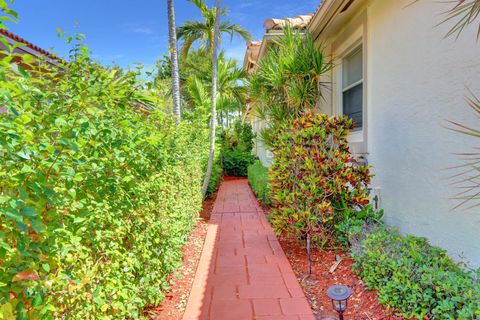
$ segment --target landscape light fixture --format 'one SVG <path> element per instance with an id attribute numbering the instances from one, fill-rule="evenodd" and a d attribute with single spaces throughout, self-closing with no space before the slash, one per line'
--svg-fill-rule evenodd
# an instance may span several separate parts
<path id="1" fill-rule="evenodd" d="M 343 314 L 347 308 L 348 300 L 352 293 L 350 289 L 347 287 L 343 285 L 335 285 L 328 288 L 327 293 L 328 297 L 332 300 L 332 303 L 333 309 L 339 313 L 339 320 L 343 320 L 344 319 Z"/>

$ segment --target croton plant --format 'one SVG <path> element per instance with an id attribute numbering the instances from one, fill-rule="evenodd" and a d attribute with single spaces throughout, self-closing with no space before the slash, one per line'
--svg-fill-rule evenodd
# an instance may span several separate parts
<path id="1" fill-rule="evenodd" d="M 370 182 L 371 176 L 368 167 L 359 165 L 350 152 L 346 136 L 353 127 L 352 120 L 341 116 L 330 117 L 324 114 L 306 114 L 280 127 L 273 149 L 274 155 L 274 162 L 270 170 L 270 175 L 273 199 L 273 208 L 271 216 L 271 220 L 276 230 L 301 239 L 317 239 L 324 245 L 332 245 L 347 244 L 347 233 L 350 227 L 359 223 L 374 214 L 369 205 L 367 186 Z"/>

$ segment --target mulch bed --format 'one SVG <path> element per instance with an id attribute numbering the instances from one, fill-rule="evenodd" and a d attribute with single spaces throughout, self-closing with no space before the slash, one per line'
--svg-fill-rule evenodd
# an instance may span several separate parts
<path id="1" fill-rule="evenodd" d="M 348 286 L 353 292 L 352 296 L 349 298 L 347 311 L 344 314 L 345 319 L 366 320 L 400 320 L 406 318 L 395 316 L 391 310 L 388 310 L 379 303 L 376 291 L 367 289 L 362 281 L 357 275 L 353 273 L 352 268 L 354 261 L 347 252 L 338 250 L 334 251 L 328 251 L 312 248 L 312 274 L 308 275 L 308 259 L 306 249 L 299 242 L 294 239 L 290 239 L 284 236 L 279 236 L 278 239 L 290 263 L 317 318 L 325 320 L 332 319 L 338 319 L 338 314 L 333 310 L 331 300 L 326 294 L 328 287 L 339 284 Z M 337 261 L 337 257 L 341 257 L 341 261 L 332 273 L 331 268 Z M 262 206 L 267 215 L 271 208 Z"/>
<path id="2" fill-rule="evenodd" d="M 207 227 L 217 194 L 215 193 L 204 201 L 202 211 L 194 229 L 190 235 L 187 243 L 183 249 L 183 261 L 182 265 L 170 278 L 170 291 L 165 294 L 165 298 L 159 306 L 150 306 L 145 309 L 145 313 L 149 320 L 180 320 L 184 313 L 195 275 L 197 267 L 202 251 L 205 238 L 207 231 Z"/>
<path id="3" fill-rule="evenodd" d="M 406 319 L 401 317 L 395 316 L 378 302 L 378 298 L 375 291 L 367 289 L 361 279 L 353 273 L 352 268 L 354 260 L 349 257 L 348 253 L 341 251 L 325 251 L 316 249 L 312 250 L 312 273 L 309 277 L 307 266 L 308 260 L 305 247 L 303 249 L 297 241 L 283 237 L 278 238 L 310 303 L 318 319 L 338 319 L 338 315 L 332 308 L 332 304 L 326 293 L 327 289 L 332 285 L 341 284 L 348 286 L 353 292 L 348 302 L 348 307 L 347 311 L 344 315 L 345 319 L 366 320 L 374 319 L 377 320 L 395 320 Z M 337 260 L 337 254 L 342 260 L 336 269 L 330 274 L 330 268 L 334 265 Z"/>

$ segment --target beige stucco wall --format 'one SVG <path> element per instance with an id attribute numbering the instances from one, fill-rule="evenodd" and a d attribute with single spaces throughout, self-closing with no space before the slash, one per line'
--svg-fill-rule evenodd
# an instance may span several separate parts
<path id="1" fill-rule="evenodd" d="M 253 131 L 256 136 L 254 140 L 254 146 L 253 151 L 254 153 L 265 167 L 270 167 L 273 161 L 273 155 L 266 147 L 263 141 L 260 136 L 261 131 L 265 126 L 265 122 L 257 118 L 250 119 Z"/>
<path id="2" fill-rule="evenodd" d="M 470 139 L 445 129 L 446 118 L 478 126 L 478 122 L 464 100 L 469 94 L 468 87 L 480 97 L 480 43 L 476 41 L 476 25 L 468 29 L 457 40 L 453 38 L 443 39 L 452 23 L 436 26 L 444 17 L 443 13 L 453 4 L 430 0 L 423 0 L 409 6 L 413 0 L 371 0 L 358 10 L 357 14 L 331 37 L 318 40 L 336 55 L 340 53 L 344 41 L 348 42 L 349 34 L 359 33 L 364 46 L 366 127 L 364 142 L 369 163 L 373 166 L 374 177 L 372 186 L 380 189 L 381 205 L 385 210 L 385 220 L 388 224 L 399 227 L 399 231 L 429 238 L 432 244 L 445 248 L 453 258 L 464 261 L 475 267 L 480 267 L 480 207 L 467 211 L 450 209 L 456 204 L 450 199 L 457 191 L 448 178 L 454 171 L 445 168 L 461 164 L 454 152 L 470 152 L 473 146 L 478 146 L 478 139 Z M 338 112 L 338 103 L 335 98 L 338 93 L 337 80 L 338 68 L 332 72 L 333 86 L 332 94 L 327 100 L 334 112 Z"/>

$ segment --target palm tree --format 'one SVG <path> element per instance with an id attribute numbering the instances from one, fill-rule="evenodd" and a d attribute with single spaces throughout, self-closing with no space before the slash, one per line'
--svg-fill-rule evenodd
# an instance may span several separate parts
<path id="1" fill-rule="evenodd" d="M 171 62 L 172 93 L 173 101 L 173 112 L 176 118 L 176 123 L 179 123 L 181 119 L 181 111 L 180 88 L 180 76 L 178 58 L 177 38 L 176 29 L 175 15 L 174 8 L 174 4 L 173 0 L 167 0 L 168 10 L 169 41 L 170 48 Z"/>
<path id="2" fill-rule="evenodd" d="M 191 2 L 200 10 L 203 20 L 204 21 L 194 21 L 190 20 L 185 22 L 183 25 L 178 28 L 178 39 L 183 39 L 182 56 L 185 59 L 193 43 L 200 39 L 201 43 L 201 48 L 211 52 L 214 44 L 214 30 L 217 13 L 217 6 L 210 9 L 204 0 L 188 0 Z M 251 39 L 250 33 L 239 26 L 227 20 L 223 20 L 219 26 L 219 34 L 228 34 L 231 40 L 234 35 L 238 35 L 247 41 Z M 219 9 L 218 16 L 226 16 L 226 9 Z"/>
<path id="3" fill-rule="evenodd" d="M 217 114 L 223 128 L 226 123 L 227 127 L 229 122 L 229 117 L 232 113 L 236 113 L 240 114 L 246 99 L 246 89 L 244 83 L 247 75 L 245 71 L 237 66 L 237 61 L 233 59 L 225 59 L 225 52 L 222 51 L 218 56 L 217 67 Z M 199 80 L 205 88 L 210 88 L 212 81 L 211 67 L 209 64 L 209 68 L 205 70 L 200 69 L 189 79 L 187 79 L 187 87 L 194 89 L 194 95 L 198 90 L 198 86 L 194 83 Z M 199 105 L 197 101 L 193 98 L 193 103 Z"/>
<path id="4" fill-rule="evenodd" d="M 216 110 L 217 86 L 217 51 L 219 39 L 220 17 L 221 10 L 220 7 L 220 0 L 216 0 L 215 11 L 215 18 L 213 35 L 212 58 L 212 85 L 210 125 L 210 149 L 208 162 L 207 166 L 207 170 L 202 188 L 202 197 L 205 198 L 208 188 L 212 171 L 214 159 L 215 147 Z"/>
<path id="5" fill-rule="evenodd" d="M 322 51 L 315 46 L 314 40 L 310 33 L 303 34 L 290 27 L 284 29 L 284 37 L 276 41 L 274 46 L 260 62 L 254 74 L 250 77 L 248 86 L 251 103 L 250 115 L 265 121 L 269 125 L 261 133 L 261 137 L 267 146 L 271 146 L 278 127 L 290 119 L 295 118 L 304 113 L 311 112 L 317 108 L 324 89 L 320 77 L 332 68 L 332 63 L 326 60 Z"/>

